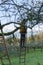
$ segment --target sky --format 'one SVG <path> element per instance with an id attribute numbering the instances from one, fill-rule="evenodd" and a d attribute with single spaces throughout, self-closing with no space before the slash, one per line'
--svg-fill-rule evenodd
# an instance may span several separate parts
<path id="1" fill-rule="evenodd" d="M 1 18 L 1 15 L 7 14 L 7 12 L 5 13 L 6 12 L 1 12 L 0 10 L 0 20 L 2 25 L 11 21 L 16 21 L 14 16 L 10 17 L 5 18 L 7 17 L 5 17 Z M 33 28 L 33 33 L 36 34 L 40 33 L 38 32 L 43 32 L 43 24 L 41 23 L 37 25 Z M 4 33 L 5 32 L 13 31 L 15 28 L 14 24 L 11 24 L 6 26 L 3 28 Z M 28 27 L 27 32 L 27 36 L 31 36 L 31 31 Z M 20 36 L 19 31 L 20 33 L 19 29 L 15 34 L 18 36 L 16 37 Z M 21 4 L 22 0 L 21 0 L 17 1 L 19 0 L 15 1 L 19 4 Z M 41 0 L 39 1 L 43 1 L 43 0 Z M 36 0 L 37 2 L 38 0 Z M 23 0 L 24 1 L 26 0 Z M 30 3 L 30 2 L 29 1 L 29 3 Z M 9 12 L 8 13 L 9 15 Z M 18 34 L 17 35 L 17 33 L 18 33 Z M 34 1 L 35 1 L 35 0 L 34 0 Z"/>

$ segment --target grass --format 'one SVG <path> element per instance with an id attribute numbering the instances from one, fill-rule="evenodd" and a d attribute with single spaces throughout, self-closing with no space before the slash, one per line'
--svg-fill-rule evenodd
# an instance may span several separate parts
<path id="1" fill-rule="evenodd" d="M 28 51 L 30 52 L 26 55 L 26 59 L 27 65 L 38 65 L 39 62 L 41 64 L 39 65 L 43 65 L 43 51 L 41 52 L 40 50 L 37 50 L 33 51 Z"/>
<path id="2" fill-rule="evenodd" d="M 43 50 L 41 51 L 37 49 L 35 51 L 33 50 L 29 50 L 27 54 L 26 55 L 26 65 L 38 65 L 40 62 L 40 65 L 43 65 Z M 19 57 L 12 56 L 10 57 L 11 61 L 11 64 L 14 65 L 19 65 Z M 5 58 L 3 62 L 6 64 L 8 64 L 8 62 Z M 1 61 L 0 64 L 1 65 Z M 23 64 L 22 63 L 22 65 L 23 65 Z"/>

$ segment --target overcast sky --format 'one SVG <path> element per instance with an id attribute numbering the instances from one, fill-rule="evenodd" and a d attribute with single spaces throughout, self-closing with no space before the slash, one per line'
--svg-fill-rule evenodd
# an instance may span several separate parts
<path id="1" fill-rule="evenodd" d="M 2 12 L 0 11 L 0 21 L 1 21 L 1 24 L 4 24 L 10 22 L 10 21 L 15 21 L 15 17 L 13 16 L 11 18 L 10 17 L 7 17 L 7 18 L 6 17 L 1 18 L 2 15 L 6 14 L 7 12 L 5 13 L 5 12 Z M 37 25 L 33 28 L 33 32 L 34 34 L 38 34 L 38 33 L 43 31 L 43 24 L 41 23 L 42 24 Z M 4 32 L 8 32 L 13 30 L 15 29 L 14 24 L 12 24 L 7 26 L 5 26 L 3 30 Z M 32 34 L 30 33 L 31 31 L 30 29 L 27 29 L 27 32 L 28 34 L 26 34 L 30 36 Z M 17 0 L 17 1 L 15 0 L 18 3 L 21 4 L 22 0 L 19 0 L 19 1 Z M 19 36 L 19 30 L 15 34 L 17 34 L 17 36 Z M 43 1 L 43 0 L 40 0 L 40 1 Z M 36 0 L 37 2 L 38 0 Z M 29 2 L 29 3 L 31 3 Z M 24 0 L 25 1 L 25 0 Z M 35 0 L 34 0 L 35 1 Z M 18 2 L 17 1 L 18 1 Z M 17 33 L 18 33 L 18 34 Z"/>

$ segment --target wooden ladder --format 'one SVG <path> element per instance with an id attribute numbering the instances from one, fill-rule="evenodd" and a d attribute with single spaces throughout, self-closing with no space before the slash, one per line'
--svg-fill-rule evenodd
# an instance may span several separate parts
<path id="1" fill-rule="evenodd" d="M 3 47 L 4 45 L 5 50 L 4 48 L 5 52 L 7 58 L 5 59 L 8 60 L 9 64 L 4 64 L 3 60 L 4 60 L 1 54 L 0 57 L 0 58 L 2 65 L 11 65 L 11 63 L 9 55 L 8 50 L 6 46 L 5 38 L 4 37 L 3 30 L 1 29 L 2 36 L 0 36 L 0 45 L 1 43 Z M 0 51 L 0 53 L 1 53 L 1 52 Z"/>
<path id="2" fill-rule="evenodd" d="M 19 61 L 19 65 L 26 65 L 26 47 L 21 47 L 20 50 Z"/>

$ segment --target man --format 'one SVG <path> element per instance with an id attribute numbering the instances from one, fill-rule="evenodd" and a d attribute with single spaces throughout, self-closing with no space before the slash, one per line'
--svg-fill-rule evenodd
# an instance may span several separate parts
<path id="1" fill-rule="evenodd" d="M 21 23 L 20 30 L 21 36 L 20 47 L 24 47 L 25 45 L 25 44 L 26 32 L 25 22 L 25 18 Z"/>

